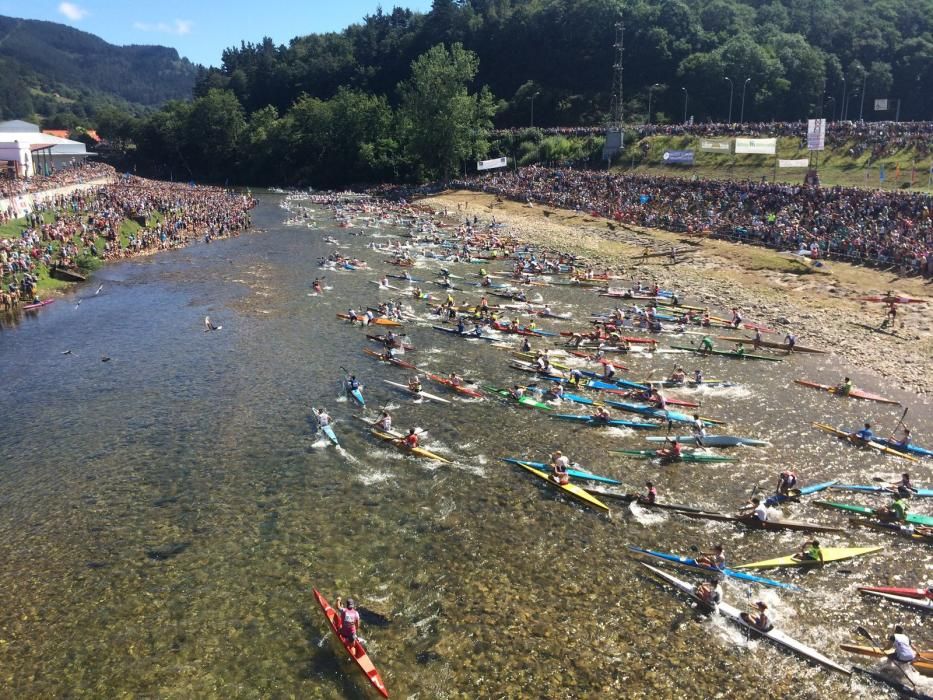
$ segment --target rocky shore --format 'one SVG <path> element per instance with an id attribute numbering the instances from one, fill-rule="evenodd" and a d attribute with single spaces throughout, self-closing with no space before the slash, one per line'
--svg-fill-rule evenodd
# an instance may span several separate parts
<path id="1" fill-rule="evenodd" d="M 883 320 L 886 308 L 883 304 L 859 301 L 856 297 L 894 292 L 915 297 L 933 298 L 933 284 L 923 279 L 831 261 L 820 267 L 793 255 L 753 246 L 624 226 L 580 212 L 527 205 L 472 191 L 449 191 L 424 200 L 438 211 L 446 210 L 451 217 L 477 216 L 482 221 L 496 220 L 527 242 L 575 253 L 597 267 L 684 291 L 688 300 L 722 311 L 738 305 L 747 318 L 771 325 L 782 333 L 795 332 L 801 345 L 823 347 L 841 357 L 848 364 L 883 377 L 886 383 L 916 394 L 930 394 L 933 375 L 933 311 L 930 304 L 900 304 L 894 329 L 897 337 L 852 325 L 856 322 L 877 326 Z M 666 257 L 640 258 L 645 250 L 669 250 L 671 245 L 696 251 L 681 257 L 672 265 Z"/>

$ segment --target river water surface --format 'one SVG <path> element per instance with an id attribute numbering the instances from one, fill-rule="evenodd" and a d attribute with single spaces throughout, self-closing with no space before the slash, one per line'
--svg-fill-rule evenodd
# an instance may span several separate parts
<path id="1" fill-rule="evenodd" d="M 781 556 L 799 548 L 804 535 L 753 533 L 727 525 L 617 505 L 610 520 L 560 499 L 499 457 L 521 454 L 540 461 L 559 447 L 582 464 L 636 489 L 653 478 L 664 500 L 731 511 L 790 464 L 809 482 L 837 478 L 854 484 L 898 475 L 903 465 L 838 442 L 809 426 L 813 419 L 855 428 L 866 418 L 890 430 L 903 409 L 840 399 L 790 384 L 796 376 L 834 384 L 846 370 L 834 356 L 797 356 L 779 364 L 662 354 L 626 359 L 634 378 L 666 375 L 676 362 L 742 386 L 677 394 L 702 398 L 702 413 L 729 421 L 725 432 L 769 439 L 773 448 L 734 448 L 735 464 L 661 466 L 608 453 L 607 448 L 646 448 L 642 435 L 623 430 L 582 428 L 492 400 L 415 405 L 381 380 L 405 381 L 407 373 L 364 356 L 365 332 L 335 319 L 335 313 L 380 298 L 372 281 L 390 266 L 364 244 L 396 232 L 385 227 L 351 237 L 322 211 L 323 231 L 282 225 L 288 215 L 270 195 L 253 215 L 259 233 L 105 267 L 84 288 L 0 332 L 4 427 L 0 434 L 0 681 L 4 697 L 326 698 L 370 696 L 330 638 L 309 590 L 314 585 L 329 598 L 351 595 L 387 619 L 363 624 L 370 652 L 394 697 L 440 698 L 721 697 L 879 697 L 881 687 L 833 674 L 744 635 L 720 620 L 705 622 L 626 554 L 628 544 L 684 553 L 724 541 L 732 563 Z M 862 624 L 881 638 L 899 621 L 921 647 L 933 648 L 930 618 L 857 596 L 856 585 L 914 585 L 933 578 L 932 550 L 872 529 L 856 528 L 820 539 L 831 546 L 885 545 L 879 554 L 810 571 L 764 572 L 808 589 L 797 594 L 727 583 L 725 599 L 739 606 L 764 598 L 782 629 L 844 664 L 858 660 L 837 649 Z M 504 385 L 526 378 L 508 367 L 508 351 L 439 334 L 425 320 L 406 328 L 416 349 L 408 358 L 437 373 L 458 370 L 485 383 Z M 389 404 L 398 426 L 428 428 L 427 447 L 455 461 L 446 467 L 410 458 L 370 438 L 337 388 L 343 366 L 359 374 L 371 410 Z M 317 258 L 333 249 L 319 238 L 332 234 L 375 270 L 326 274 L 330 292 L 309 296 Z M 903 400 L 919 443 L 933 444 L 931 407 L 865 376 L 853 375 L 859 386 Z M 560 287 L 541 292 L 557 309 L 587 313 L 607 306 L 590 291 Z M 310 406 L 327 406 L 344 449 L 331 448 L 313 431 Z M 846 526 L 846 516 L 802 502 L 786 510 L 793 517 Z M 929 462 L 909 466 L 921 486 L 933 483 Z M 832 491 L 834 501 L 883 503 Z M 424 263 L 413 273 L 431 280 L 438 265 Z M 450 265 L 454 274 L 469 275 L 477 266 Z M 204 333 L 205 314 L 224 329 Z"/>

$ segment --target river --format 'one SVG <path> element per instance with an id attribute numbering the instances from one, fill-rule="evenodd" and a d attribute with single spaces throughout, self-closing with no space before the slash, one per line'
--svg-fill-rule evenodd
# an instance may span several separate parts
<path id="1" fill-rule="evenodd" d="M 351 595 L 389 619 L 363 626 L 371 654 L 394 698 L 581 697 L 879 697 L 880 686 L 825 671 L 719 621 L 703 622 L 628 556 L 626 544 L 679 552 L 723 541 L 733 564 L 791 553 L 806 539 L 801 533 L 772 534 L 618 505 L 610 520 L 562 500 L 499 457 L 521 454 L 542 461 L 559 447 L 582 464 L 623 481 L 632 491 L 653 478 L 663 499 L 728 511 L 745 502 L 757 485 L 767 492 L 784 465 L 796 466 L 806 483 L 836 478 L 855 484 L 900 474 L 897 461 L 847 446 L 809 427 L 814 420 L 855 428 L 865 419 L 891 430 L 903 408 L 838 399 L 790 383 L 797 376 L 834 384 L 848 371 L 833 355 L 795 356 L 780 364 L 666 354 L 625 358 L 632 377 L 663 376 L 678 362 L 741 386 L 677 394 L 702 398 L 702 413 L 729 421 L 726 432 L 771 440 L 773 448 L 733 448 L 737 463 L 660 466 L 607 453 L 607 448 L 646 448 L 642 435 L 626 430 L 581 428 L 521 407 L 452 398 L 441 387 L 425 387 L 454 401 L 451 405 L 414 404 L 381 380 L 409 376 L 363 355 L 365 331 L 335 319 L 335 313 L 372 302 L 381 292 L 369 282 L 391 267 L 323 210 L 315 214 L 323 229 L 285 226 L 278 196 L 268 195 L 253 214 L 258 233 L 106 266 L 76 292 L 0 331 L 4 428 L 0 435 L 0 683 L 7 697 L 369 697 L 330 639 L 309 589 L 315 585 L 329 598 Z M 764 572 L 807 589 L 797 594 L 727 582 L 726 599 L 741 607 L 763 598 L 782 629 L 843 664 L 858 660 L 837 649 L 862 624 L 882 639 L 895 621 L 905 625 L 919 647 L 933 647 L 929 620 L 898 607 L 857 597 L 856 585 L 915 585 L 933 577 L 931 549 L 866 527 L 820 538 L 826 546 L 884 545 L 885 551 L 818 570 Z M 459 370 L 485 384 L 507 385 L 528 377 L 509 369 L 507 351 L 434 332 L 422 307 L 423 322 L 408 328 L 417 364 L 439 373 Z M 359 374 L 371 409 L 388 404 L 398 425 L 428 428 L 427 447 L 454 460 L 447 466 L 411 459 L 369 436 L 337 389 L 343 366 Z M 333 249 L 319 239 L 326 232 L 372 265 L 374 272 L 325 272 L 332 291 L 310 296 L 317 258 Z M 859 386 L 903 400 L 919 443 L 933 444 L 932 408 L 868 375 L 852 375 Z M 558 309 L 585 313 L 608 306 L 587 290 L 562 287 L 541 292 Z M 336 450 L 314 433 L 309 407 L 327 406 L 344 449 Z M 846 516 L 805 502 L 786 509 L 795 518 L 847 526 Z M 922 487 L 933 482 L 929 462 L 909 467 Z M 870 504 L 884 501 L 829 491 L 834 500 Z M 432 280 L 437 263 L 421 263 L 413 273 Z M 454 264 L 450 271 L 467 277 L 477 266 Z M 223 330 L 204 333 L 205 314 Z M 382 227 L 365 233 L 384 237 L 398 232 Z"/>

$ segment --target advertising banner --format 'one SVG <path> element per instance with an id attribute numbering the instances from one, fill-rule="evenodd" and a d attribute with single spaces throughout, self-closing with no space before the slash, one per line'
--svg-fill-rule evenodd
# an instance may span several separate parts
<path id="1" fill-rule="evenodd" d="M 778 167 L 783 168 L 805 168 L 809 166 L 809 159 L 805 158 L 801 159 L 778 159 Z"/>
<path id="2" fill-rule="evenodd" d="M 824 151 L 826 123 L 826 119 L 809 119 L 808 123 L 807 138 L 808 150 L 813 151 Z"/>
<path id="3" fill-rule="evenodd" d="M 499 158 L 481 161 L 477 161 L 477 170 L 485 170 L 506 167 L 508 163 L 508 161 L 506 157 Z"/>
<path id="4" fill-rule="evenodd" d="M 685 164 L 692 165 L 694 162 L 694 151 L 690 150 L 671 150 L 663 152 L 662 161 L 663 164 Z"/>
<path id="5" fill-rule="evenodd" d="M 776 138 L 735 138 L 735 154 L 752 154 L 775 155 L 776 151 Z"/>
<path id="6" fill-rule="evenodd" d="M 875 99 L 874 103 L 874 107 L 875 111 L 888 111 L 888 105 L 889 99 Z"/>
<path id="7" fill-rule="evenodd" d="M 731 153 L 731 140 L 727 139 L 700 139 L 700 150 L 704 152 L 724 153 L 725 154 Z"/>

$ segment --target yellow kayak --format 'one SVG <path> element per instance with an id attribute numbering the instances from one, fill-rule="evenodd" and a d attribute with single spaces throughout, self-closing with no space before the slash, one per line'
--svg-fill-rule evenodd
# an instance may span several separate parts
<path id="1" fill-rule="evenodd" d="M 527 463 L 521 462 L 515 462 L 520 466 L 539 478 L 570 496 L 587 505 L 603 511 L 608 514 L 610 510 L 608 506 L 600 500 L 574 484 L 561 485 L 554 481 L 547 473 L 536 468 Z"/>
<path id="2" fill-rule="evenodd" d="M 818 560 L 801 559 L 797 553 L 773 559 L 739 565 L 734 568 L 741 569 L 755 569 L 800 566 L 817 566 L 821 564 Z M 872 547 L 852 547 L 844 548 L 827 547 L 821 549 L 823 556 L 823 564 L 852 558 L 882 550 L 881 545 Z"/>
<path id="3" fill-rule="evenodd" d="M 415 456 L 434 460 L 450 464 L 450 460 L 421 447 L 409 448 L 404 445 L 404 436 L 396 434 L 396 435 L 386 433 L 374 428 L 371 431 L 373 435 L 385 441 L 390 442 L 403 451 Z"/>

